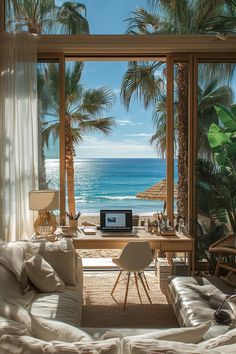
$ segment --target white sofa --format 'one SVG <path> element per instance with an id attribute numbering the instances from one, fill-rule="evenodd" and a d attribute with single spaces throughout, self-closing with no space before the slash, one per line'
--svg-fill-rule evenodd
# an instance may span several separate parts
<path id="1" fill-rule="evenodd" d="M 197 326 L 185 328 L 176 328 L 163 330 L 107 329 L 89 329 L 81 328 L 81 319 L 83 300 L 83 277 L 81 260 L 73 248 L 70 240 L 58 244 L 22 242 L 0 244 L 0 353 L 4 354 L 79 353 L 136 354 L 152 352 L 162 353 L 168 350 L 174 353 L 222 353 L 236 353 L 236 329 L 232 329 L 225 334 L 203 342 L 211 325 L 211 321 L 205 322 Z M 24 262 L 29 262 L 33 258 L 38 260 L 43 255 L 44 260 L 55 267 L 64 284 L 60 291 L 50 291 L 53 281 L 50 273 L 49 278 L 45 277 L 45 285 L 50 278 L 48 292 L 41 292 L 33 287 L 29 287 L 29 277 L 40 286 L 40 272 L 35 280 Z M 68 285 L 67 282 L 76 284 Z"/>

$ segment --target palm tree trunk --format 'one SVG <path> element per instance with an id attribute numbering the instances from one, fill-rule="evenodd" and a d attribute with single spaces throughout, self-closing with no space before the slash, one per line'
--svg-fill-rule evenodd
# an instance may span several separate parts
<path id="1" fill-rule="evenodd" d="M 186 223 L 188 222 L 187 218 L 188 198 L 188 64 L 179 63 L 177 67 L 177 74 L 176 79 L 178 90 L 178 104 L 177 108 L 178 120 L 178 193 L 177 210 L 178 216 L 184 219 Z"/>
<path id="2" fill-rule="evenodd" d="M 73 136 L 69 117 L 65 117 L 65 141 L 66 169 L 67 184 L 68 202 L 68 208 L 69 214 L 75 215 L 75 202 L 74 181 L 74 157 L 75 153 L 73 143 Z"/>

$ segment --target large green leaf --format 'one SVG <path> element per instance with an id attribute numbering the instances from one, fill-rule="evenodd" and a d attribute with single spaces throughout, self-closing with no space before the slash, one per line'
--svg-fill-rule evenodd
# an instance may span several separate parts
<path id="1" fill-rule="evenodd" d="M 236 118 L 233 113 L 230 109 L 224 106 L 219 104 L 220 105 L 215 105 L 214 107 L 220 119 L 226 128 L 230 130 L 232 132 L 236 131 Z"/>
<path id="2" fill-rule="evenodd" d="M 231 142 L 230 138 L 223 132 L 222 131 L 217 125 L 213 123 L 210 127 L 209 129 L 208 136 L 208 140 L 211 147 L 211 148 L 215 148 L 223 144 L 228 143 L 230 144 Z"/>

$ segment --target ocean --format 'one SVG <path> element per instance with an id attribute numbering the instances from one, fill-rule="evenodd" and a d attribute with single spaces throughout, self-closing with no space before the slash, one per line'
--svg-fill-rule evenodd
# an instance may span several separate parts
<path id="1" fill-rule="evenodd" d="M 145 190 L 166 177 L 166 160 L 158 158 L 99 158 L 87 159 L 76 159 L 74 167 L 75 169 L 75 188 L 76 210 L 82 213 L 99 213 L 99 209 L 132 209 L 134 213 L 145 214 L 149 214 L 163 209 L 163 202 L 158 200 L 144 200 L 136 198 L 136 194 Z M 46 173 L 50 188 L 55 189 L 59 189 L 59 161 L 52 159 L 46 159 Z M 175 176 L 177 173 L 177 161 L 175 161 Z"/>

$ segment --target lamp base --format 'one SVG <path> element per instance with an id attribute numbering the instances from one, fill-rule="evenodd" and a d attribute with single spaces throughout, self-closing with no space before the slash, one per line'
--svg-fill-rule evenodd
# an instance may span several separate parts
<path id="1" fill-rule="evenodd" d="M 57 225 L 55 217 L 50 211 L 39 211 L 39 215 L 37 219 L 35 220 L 34 227 L 35 232 L 38 234 L 37 228 L 40 227 L 45 226 L 45 227 L 49 226 L 50 228 L 50 233 L 55 233 L 53 232 L 57 229 Z"/>

